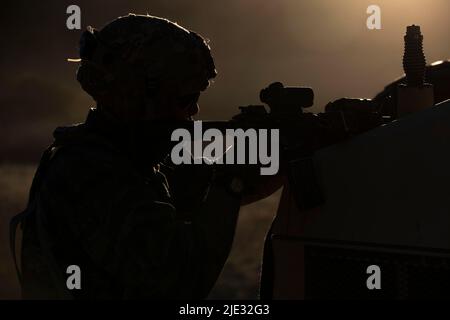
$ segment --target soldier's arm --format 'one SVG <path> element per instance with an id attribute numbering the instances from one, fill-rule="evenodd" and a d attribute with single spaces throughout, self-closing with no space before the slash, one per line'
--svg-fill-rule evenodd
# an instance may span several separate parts
<path id="1" fill-rule="evenodd" d="M 118 264 L 117 272 L 128 289 L 127 297 L 181 297 L 202 298 L 206 297 L 219 275 L 228 256 L 231 247 L 239 209 L 239 200 L 227 195 L 226 191 L 219 187 L 214 187 L 210 190 L 209 199 L 190 221 L 178 219 L 175 208 L 166 203 L 154 202 L 141 205 L 132 210 L 123 226 L 117 246 Z"/>

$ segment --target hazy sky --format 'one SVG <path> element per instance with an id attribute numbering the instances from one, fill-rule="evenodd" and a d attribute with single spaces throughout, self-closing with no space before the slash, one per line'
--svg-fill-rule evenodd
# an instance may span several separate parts
<path id="1" fill-rule="evenodd" d="M 402 74 L 403 37 L 407 25 L 418 24 L 422 29 L 427 62 L 450 58 L 449 29 L 450 0 L 234 0 L 220 1 L 216 0 L 106 1 L 69 1 L 63 0 L 1 2 L 0 19 L 3 43 L 0 58 L 1 73 L 0 78 L 0 118 L 2 122 L 0 135 L 7 146 L 34 141 L 38 144 L 51 133 L 51 128 L 63 123 L 82 120 L 92 102 L 89 96 L 82 91 L 75 79 L 76 64 L 66 63 L 66 57 L 77 57 L 77 47 L 80 34 L 89 25 L 99 28 L 116 17 L 131 12 L 166 17 L 209 38 L 219 75 L 212 86 L 201 96 L 201 119 L 226 119 L 237 112 L 237 106 L 258 103 L 259 90 L 276 80 L 292 86 L 297 85 L 312 86 L 316 95 L 314 111 L 321 110 L 328 101 L 343 97 L 372 97 L 388 83 Z M 66 7 L 74 3 L 81 7 L 82 30 L 67 30 L 66 25 Z M 366 26 L 366 9 L 371 3 L 381 6 L 382 30 L 368 30 Z"/>

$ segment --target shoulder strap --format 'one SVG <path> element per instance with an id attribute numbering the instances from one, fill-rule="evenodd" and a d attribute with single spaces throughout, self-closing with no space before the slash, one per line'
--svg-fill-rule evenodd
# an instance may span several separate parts
<path id="1" fill-rule="evenodd" d="M 15 267 L 20 284 L 22 285 L 22 275 L 19 267 L 17 262 L 16 245 L 16 238 L 17 228 L 24 220 L 29 215 L 36 210 L 36 190 L 40 184 L 44 172 L 48 166 L 49 163 L 55 150 L 56 146 L 52 144 L 52 145 L 45 150 L 42 156 L 37 170 L 32 183 L 30 191 L 27 205 L 26 209 L 13 217 L 10 222 L 10 248 Z"/>

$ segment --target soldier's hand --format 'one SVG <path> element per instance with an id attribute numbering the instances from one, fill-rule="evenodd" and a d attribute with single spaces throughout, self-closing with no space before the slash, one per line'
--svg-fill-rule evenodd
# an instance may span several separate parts
<path id="1" fill-rule="evenodd" d="M 217 180 L 223 180 L 231 192 L 238 194 L 241 198 L 241 205 L 247 204 L 266 198 L 282 187 L 285 182 L 285 176 L 282 170 L 277 174 L 269 176 L 261 175 L 260 170 L 260 166 L 256 165 L 235 165 L 229 166 L 225 165 L 217 168 Z"/>
<path id="2" fill-rule="evenodd" d="M 171 195 L 175 204 L 177 211 L 187 213 L 194 211 L 205 201 L 208 193 L 208 191 L 214 178 L 214 171 L 212 167 L 207 165 L 196 165 L 190 164 L 186 165 L 183 164 L 174 166 L 169 179 L 169 184 Z"/>

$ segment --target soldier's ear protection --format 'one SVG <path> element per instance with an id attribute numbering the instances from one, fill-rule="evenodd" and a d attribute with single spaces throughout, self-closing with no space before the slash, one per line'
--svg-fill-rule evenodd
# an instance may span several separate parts
<path id="1" fill-rule="evenodd" d="M 103 44 L 99 40 L 97 36 L 96 38 L 97 31 L 91 27 L 88 27 L 87 30 L 82 33 L 79 44 L 79 53 L 80 59 L 68 59 L 68 61 L 75 62 L 82 62 L 77 71 L 77 79 L 84 90 L 96 100 L 108 91 L 108 90 L 115 78 L 113 74 L 106 69 L 103 63 L 103 57 L 107 51 Z"/>
<path id="2" fill-rule="evenodd" d="M 122 58 L 119 51 L 113 48 L 102 40 L 98 31 L 92 27 L 88 27 L 83 33 L 80 39 L 79 53 L 81 64 L 77 72 L 77 78 L 84 90 L 96 99 L 105 93 L 109 93 L 111 89 L 116 90 L 113 86 L 115 81 L 125 92 L 143 93 L 138 90 L 147 80 L 143 70 L 137 70 Z M 130 96 L 130 103 L 133 96 Z"/>

